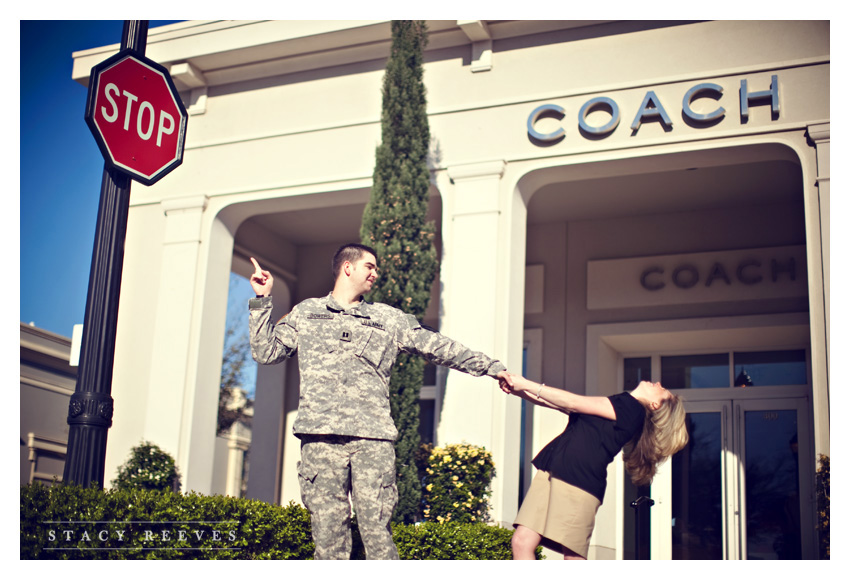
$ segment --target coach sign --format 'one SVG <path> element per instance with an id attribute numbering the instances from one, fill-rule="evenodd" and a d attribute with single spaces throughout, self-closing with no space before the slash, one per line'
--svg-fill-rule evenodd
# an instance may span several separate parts
<path id="1" fill-rule="evenodd" d="M 715 302 L 805 297 L 807 293 L 806 259 L 804 245 L 744 250 L 592 261 L 588 261 L 587 304 L 588 309 L 622 308 Z"/>
<path id="2" fill-rule="evenodd" d="M 723 86 L 712 82 L 703 82 L 689 87 L 684 93 L 681 103 L 681 116 L 686 123 L 697 128 L 710 127 L 722 121 L 726 114 L 726 109 L 720 105 L 725 90 Z M 619 127 L 621 117 L 620 107 L 615 100 L 607 96 L 599 96 L 587 100 L 578 110 L 578 132 L 587 139 L 598 139 L 607 137 Z M 738 94 L 740 123 L 746 124 L 750 116 L 750 109 L 755 106 L 769 106 L 772 121 L 778 120 L 780 113 L 780 86 L 778 75 L 771 75 L 769 87 L 762 90 L 753 90 L 753 84 L 746 79 L 740 79 Z M 644 95 L 630 126 L 632 136 L 637 135 L 643 123 L 658 122 L 666 132 L 673 131 L 674 123 L 655 90 L 647 90 Z M 562 126 L 548 133 L 542 133 L 535 124 L 542 118 L 550 117 L 560 120 L 566 116 L 566 110 L 558 104 L 549 103 L 537 107 L 528 116 L 526 126 L 529 137 L 537 146 L 550 145 L 563 139 L 566 133 Z M 590 123 L 589 116 L 595 112 L 600 112 L 604 122 Z M 699 100 L 715 101 L 713 105 L 708 105 L 709 111 L 702 112 L 706 104 L 694 105 Z"/>
<path id="3" fill-rule="evenodd" d="M 107 163 L 147 186 L 153 184 L 182 163 L 185 135 L 188 115 L 170 76 L 165 68 L 132 50 L 124 50 L 92 68 L 85 118 Z"/>

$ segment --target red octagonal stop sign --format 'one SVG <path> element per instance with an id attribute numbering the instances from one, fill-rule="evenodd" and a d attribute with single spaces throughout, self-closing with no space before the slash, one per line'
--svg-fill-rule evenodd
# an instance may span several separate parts
<path id="1" fill-rule="evenodd" d="M 151 185 L 182 163 L 186 127 L 188 115 L 170 76 L 164 67 L 127 48 L 92 68 L 85 119 L 99 146 L 106 162 L 146 185 Z"/>

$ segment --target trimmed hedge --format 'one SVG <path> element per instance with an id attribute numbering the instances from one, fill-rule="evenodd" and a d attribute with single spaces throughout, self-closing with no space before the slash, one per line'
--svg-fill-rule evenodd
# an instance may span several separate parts
<path id="1" fill-rule="evenodd" d="M 393 538 L 402 560 L 511 560 L 511 539 L 514 529 L 506 529 L 480 523 L 442 523 L 425 522 L 417 525 L 401 526 L 393 526 Z M 538 549 L 538 559 L 540 559 L 540 549 Z"/>
<path id="2" fill-rule="evenodd" d="M 285 507 L 271 505 L 261 501 L 219 496 L 203 496 L 195 493 L 183 494 L 143 489 L 107 490 L 67 485 L 48 487 L 37 484 L 21 486 L 20 559 L 312 559 L 313 548 L 309 515 L 305 509 L 293 503 Z"/>
<path id="3" fill-rule="evenodd" d="M 35 484 L 21 486 L 20 521 L 20 559 L 312 559 L 313 548 L 309 512 L 293 502 L 284 507 L 249 499 L 138 489 L 106 490 L 68 485 L 47 486 Z M 483 524 L 451 524 L 424 523 L 417 525 L 394 525 L 392 534 L 402 560 L 511 559 L 510 542 L 513 531 Z M 362 543 L 354 527 L 352 559 L 364 559 Z"/>

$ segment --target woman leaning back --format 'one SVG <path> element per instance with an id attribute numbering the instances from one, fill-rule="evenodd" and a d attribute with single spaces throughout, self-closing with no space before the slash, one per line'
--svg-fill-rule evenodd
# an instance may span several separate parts
<path id="1" fill-rule="evenodd" d="M 534 559 L 537 546 L 543 543 L 563 552 L 565 559 L 586 559 L 597 510 L 602 502 L 606 486 L 607 466 L 622 449 L 626 468 L 635 486 L 649 485 L 657 470 L 657 465 L 684 447 L 688 441 L 684 407 L 680 399 L 657 383 L 643 381 L 633 390 L 608 397 L 579 395 L 534 382 L 517 375 L 511 375 L 512 386 L 506 379 L 499 382 L 502 390 L 536 404 L 569 414 L 569 420 L 565 431 L 549 443 L 531 462 L 539 470 L 532 482 L 514 523 L 515 531 L 512 541 L 513 559 Z"/>

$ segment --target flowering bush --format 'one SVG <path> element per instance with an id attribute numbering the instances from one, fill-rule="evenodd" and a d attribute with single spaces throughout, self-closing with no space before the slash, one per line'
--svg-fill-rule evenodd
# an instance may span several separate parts
<path id="1" fill-rule="evenodd" d="M 177 492 L 180 487 L 180 477 L 174 460 L 171 456 L 156 445 L 142 440 L 140 445 L 132 448 L 130 457 L 118 470 L 117 478 L 112 481 L 112 485 L 118 489 L 127 489 L 138 488 L 152 490 Z"/>
<path id="2" fill-rule="evenodd" d="M 463 443 L 434 448 L 428 457 L 423 498 L 425 504 L 424 515 L 425 521 L 438 522 L 479 523 L 489 521 L 489 500 L 491 493 L 490 484 L 496 472 L 491 453 L 482 447 Z"/>

